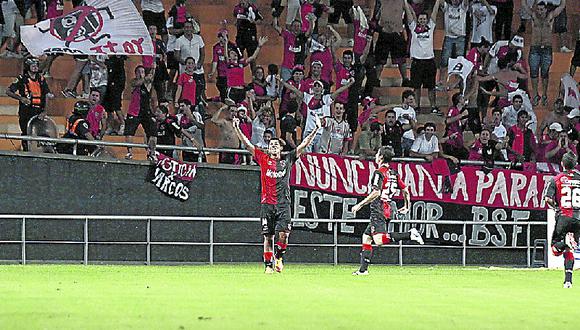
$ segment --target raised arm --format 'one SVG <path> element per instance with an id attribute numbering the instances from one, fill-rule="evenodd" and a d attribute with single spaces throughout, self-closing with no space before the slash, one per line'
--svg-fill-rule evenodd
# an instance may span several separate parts
<path id="1" fill-rule="evenodd" d="M 247 60 L 249 62 L 254 62 L 259 54 L 260 51 L 264 44 L 269 40 L 267 36 L 261 36 L 258 41 L 258 45 L 255 51 Z"/>
<path id="2" fill-rule="evenodd" d="M 279 25 L 277 21 L 275 22 L 277 23 L 272 25 L 276 32 L 280 35 L 282 34 L 282 29 Z"/>
<path id="3" fill-rule="evenodd" d="M 248 151 L 253 155 L 251 156 L 255 156 L 255 147 L 245 135 L 244 135 L 239 126 L 239 122 L 240 123 L 238 118 L 233 118 L 233 124 L 234 130 L 238 138 L 243 144 Z"/>
<path id="4" fill-rule="evenodd" d="M 331 43 L 331 49 L 333 55 L 340 47 L 342 41 L 342 37 L 341 36 L 331 25 L 326 25 L 328 26 L 328 30 L 331 31 L 332 34 L 334 38 Z"/>
<path id="5" fill-rule="evenodd" d="M 566 0 L 561 0 L 561 1 L 560 5 L 553 10 L 548 16 L 548 19 L 551 20 L 558 16 L 565 8 L 566 6 Z"/>
<path id="6" fill-rule="evenodd" d="M 314 130 L 305 138 L 303 140 L 300 145 L 297 146 L 296 151 L 296 157 L 300 157 L 304 151 L 306 147 L 312 143 L 314 139 L 318 132 L 318 129 L 322 127 L 321 122 L 319 117 L 315 115 L 315 120 L 316 126 Z"/>
<path id="7" fill-rule="evenodd" d="M 493 15 L 493 9 L 487 0 L 481 0 L 481 3 L 485 6 L 489 13 Z"/>
<path id="8" fill-rule="evenodd" d="M 409 24 L 413 23 L 411 22 L 416 22 L 416 17 L 414 12 L 410 7 L 410 6 L 407 1 L 403 1 L 403 4 L 404 2 L 403 8 L 409 21 Z"/>
<path id="9" fill-rule="evenodd" d="M 290 84 L 285 81 L 281 80 L 278 76 L 276 76 L 276 80 L 282 84 L 283 86 L 287 88 L 294 93 L 297 94 L 300 99 L 303 99 L 304 95 L 305 94 L 294 86 Z"/>
<path id="10" fill-rule="evenodd" d="M 536 18 L 535 14 L 529 6 L 527 2 L 527 0 L 521 0 L 521 7 L 525 13 L 529 15 L 533 18 L 535 19 Z"/>
<path id="11" fill-rule="evenodd" d="M 215 112 L 211 119 L 211 121 L 215 123 L 215 124 L 222 125 L 225 121 L 224 119 L 220 118 L 222 111 L 228 107 L 228 105 L 225 105 L 223 106 Z"/>
<path id="12" fill-rule="evenodd" d="M 434 5 L 432 13 L 430 19 L 434 22 L 436 22 L 439 9 L 441 2 L 441 0 L 437 0 Z"/>
<path id="13" fill-rule="evenodd" d="M 338 89 L 336 90 L 331 94 L 331 98 L 334 100 L 343 92 L 345 91 L 353 85 L 355 81 L 354 78 L 351 77 L 346 85 L 344 85 Z"/>

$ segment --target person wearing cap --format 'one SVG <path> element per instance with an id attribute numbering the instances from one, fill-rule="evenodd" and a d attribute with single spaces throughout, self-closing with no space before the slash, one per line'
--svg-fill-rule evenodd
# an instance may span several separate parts
<path id="1" fill-rule="evenodd" d="M 571 152 L 577 155 L 577 149 L 575 144 L 570 140 L 567 132 L 563 130 L 562 126 L 558 123 L 554 123 L 549 127 L 558 133 L 557 138 L 547 145 L 545 151 L 545 157 L 548 162 L 555 164 L 559 164 L 561 161 L 564 154 L 568 152 Z"/>
<path id="2" fill-rule="evenodd" d="M 544 118 L 539 130 L 538 129 L 538 134 L 542 134 L 544 130 L 548 127 L 553 123 L 557 123 L 561 124 L 564 129 L 567 130 L 570 124 L 570 119 L 575 115 L 571 113 L 567 115 L 564 107 L 562 99 L 557 99 L 554 103 L 553 111 L 549 112 Z"/>
<path id="3" fill-rule="evenodd" d="M 220 99 L 223 103 L 227 96 L 227 64 L 225 50 L 232 51 L 236 51 L 240 59 L 242 55 L 236 44 L 228 40 L 229 35 L 227 29 L 222 28 L 217 32 L 218 42 L 213 46 L 212 53 L 212 67 L 211 71 L 208 75 L 209 80 L 213 82 L 215 78 L 216 86 L 220 95 Z M 217 71 L 217 77 L 215 76 Z"/>
<path id="4" fill-rule="evenodd" d="M 347 89 L 354 83 L 354 79 L 352 77 L 345 85 L 335 91 L 331 94 L 324 94 L 324 87 L 321 81 L 316 81 L 313 85 L 313 94 L 303 92 L 291 84 L 281 81 L 284 86 L 298 96 L 298 97 L 306 107 L 306 120 L 303 132 L 303 136 L 304 138 L 310 134 L 316 125 L 316 118 L 331 117 L 331 105 L 338 97 L 338 95 Z M 322 129 L 320 129 L 314 138 L 314 142 L 307 147 L 307 152 L 320 152 L 320 138 L 322 133 Z"/>
<path id="5" fill-rule="evenodd" d="M 38 115 L 39 119 L 43 119 L 46 115 L 46 105 L 47 99 L 51 99 L 55 97 L 51 92 L 48 84 L 43 76 L 39 72 L 39 61 L 34 58 L 28 58 L 24 64 L 24 72 L 15 79 L 6 91 L 6 95 L 14 99 L 18 100 L 19 104 L 18 117 L 19 115 L 19 124 L 22 135 L 27 135 L 27 131 L 28 123 L 32 117 Z M 24 151 L 28 150 L 28 144 L 23 140 L 22 145 Z"/>
<path id="6" fill-rule="evenodd" d="M 366 96 L 362 101 L 363 110 L 361 114 L 357 117 L 358 126 L 362 127 L 366 125 L 367 126 L 372 122 L 377 120 L 377 115 L 381 112 L 386 110 L 389 106 L 377 106 L 376 101 L 377 103 L 377 99 L 370 96 Z"/>
<path id="7" fill-rule="evenodd" d="M 530 75 L 532 82 L 533 105 L 537 105 L 541 99 L 543 107 L 548 103 L 547 93 L 549 84 L 549 70 L 552 63 L 552 31 L 554 19 L 557 16 L 565 9 L 566 4 L 566 0 L 562 0 L 559 6 L 551 12 L 548 12 L 547 3 L 541 0 L 536 6 L 534 11 L 528 6 L 527 1 L 523 0 L 522 7 L 532 18 L 532 43 L 529 54 L 528 61 L 530 65 Z M 542 80 L 542 95 L 539 94 L 538 79 L 541 72 Z"/>
<path id="8" fill-rule="evenodd" d="M 499 60 L 505 57 L 510 53 L 516 52 L 517 56 L 516 62 L 521 66 L 516 69 L 521 70 L 525 70 L 523 59 L 524 38 L 519 35 L 515 35 L 509 40 L 499 40 L 495 42 L 492 46 L 489 51 L 489 56 L 485 57 L 484 69 L 484 73 L 492 74 L 497 72 L 499 70 L 497 65 Z"/>
<path id="9" fill-rule="evenodd" d="M 535 161 L 537 148 L 536 147 L 536 139 L 534 134 L 527 126 L 529 119 L 528 113 L 524 110 L 519 110 L 517 118 L 517 125 L 511 127 L 508 131 L 508 157 L 510 161 L 528 162 Z"/>

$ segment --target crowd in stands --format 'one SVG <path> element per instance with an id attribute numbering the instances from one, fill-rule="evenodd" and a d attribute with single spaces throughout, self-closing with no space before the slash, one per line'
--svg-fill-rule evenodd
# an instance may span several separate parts
<path id="1" fill-rule="evenodd" d="M 142 0 L 136 3 L 154 43 L 155 57 L 143 56 L 130 79 L 130 87 L 125 89 L 126 56 L 74 56 L 74 70 L 61 96 L 88 100 L 88 112 L 83 104 L 77 104 L 67 127 L 67 137 L 102 139 L 103 135 L 115 134 L 124 135 L 129 143 L 141 124 L 152 151 L 156 144 L 175 144 L 179 136 L 184 145 L 203 149 L 206 141 L 206 125 L 212 123 L 219 128 L 218 148 L 241 148 L 232 123 L 233 118 L 239 118 L 241 130 L 256 147 L 266 148 L 271 137 L 280 136 L 285 142 L 284 150 L 295 148 L 304 136 L 316 129 L 315 120 L 320 116 L 323 124 L 308 152 L 354 155 L 371 160 L 380 146 L 391 145 L 397 156 L 423 158 L 428 161 L 441 157 L 455 163 L 466 160 L 558 163 L 565 151 L 577 152 L 580 139 L 580 109 L 563 105 L 562 94 L 551 101 L 548 97 L 549 76 L 554 52 L 570 53 L 575 46 L 569 74 L 573 78 L 580 59 L 579 31 L 568 31 L 566 7 L 572 0 L 376 0 L 373 6 L 359 6 L 351 0 L 273 0 L 270 12 L 263 12 L 250 0 L 240 0 L 229 17 L 216 17 L 223 20 L 214 40 L 203 40 L 195 6 L 186 6 L 186 0 L 177 0 L 171 8 L 165 8 L 160 0 Z M 3 0 L 1 8 L 5 50 L 0 56 L 22 58 L 25 72 L 8 88 L 7 95 L 20 101 L 20 126 L 24 135 L 28 121 L 34 115 L 45 116 L 46 98 L 54 97 L 46 82 L 57 54 L 38 59 L 31 58 L 19 41 L 19 27 L 32 11 L 39 21 L 63 14 L 63 0 Z M 382 84 L 381 73 L 390 60 L 399 70 L 402 90 L 400 104 L 382 105 L 372 92 Z M 277 31 L 284 57 L 279 62 L 261 66 L 260 55 L 273 38 L 258 35 L 258 24 Z M 465 82 L 448 75 L 448 60 L 463 56 L 474 65 Z M 219 158 L 220 163 L 251 164 L 253 159 L 224 151 Z M 438 107 L 437 92 L 450 92 L 449 104 L 443 110 Z M 185 152 L 180 156 L 187 161 L 205 160 L 204 152 Z M 220 95 L 207 95 L 206 84 L 215 83 Z M 443 44 L 436 45 L 435 32 L 438 28 L 444 31 Z M 421 107 L 422 88 L 427 90 L 429 108 Z M 131 94 L 129 107 L 122 108 L 123 92 Z M 338 33 L 341 18 L 347 25 L 346 33 Z M 244 78 L 246 66 L 253 72 L 251 82 Z M 512 31 L 512 19 L 521 22 L 517 31 Z M 521 2 L 521 12 L 514 12 L 514 1 Z M 234 20 L 236 29 L 227 29 L 227 21 Z M 211 57 L 205 58 L 206 47 L 212 47 Z M 429 121 L 418 120 L 421 114 L 428 114 Z M 555 50 L 552 39 L 553 32 L 558 36 Z M 179 156 L 171 150 L 161 150 L 169 155 Z M 81 6 L 83 1 L 73 0 L 73 6 Z M 435 50 L 440 48 L 442 53 L 437 61 Z M 204 71 L 204 64 L 211 64 L 210 72 Z M 126 157 L 131 159 L 133 151 L 129 148 Z M 530 45 L 528 54 L 523 50 L 526 43 Z"/>

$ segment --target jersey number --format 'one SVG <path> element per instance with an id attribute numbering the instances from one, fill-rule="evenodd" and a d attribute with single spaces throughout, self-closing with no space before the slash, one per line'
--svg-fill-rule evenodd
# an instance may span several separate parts
<path id="1" fill-rule="evenodd" d="M 382 192 L 381 197 L 383 200 L 389 200 L 397 193 L 398 189 L 397 185 L 393 182 L 389 181 L 383 188 Z"/>
<path id="2" fill-rule="evenodd" d="M 561 193 L 560 206 L 564 208 L 580 208 L 580 189 L 573 189 L 570 187 L 562 187 L 561 189 Z"/>

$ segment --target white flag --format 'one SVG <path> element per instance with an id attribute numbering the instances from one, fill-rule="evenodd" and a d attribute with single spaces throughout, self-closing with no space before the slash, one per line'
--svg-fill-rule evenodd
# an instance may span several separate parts
<path id="1" fill-rule="evenodd" d="M 448 78 L 452 75 L 459 75 L 463 82 L 463 94 L 465 94 L 466 84 L 467 79 L 474 67 L 473 63 L 466 59 L 462 56 L 455 58 L 450 58 L 448 62 Z"/>
<path id="2" fill-rule="evenodd" d="M 561 87 L 564 91 L 564 105 L 573 108 L 580 108 L 580 94 L 578 88 L 577 83 L 571 76 L 567 73 L 562 76 L 561 81 Z"/>
<path id="3" fill-rule="evenodd" d="M 60 53 L 76 55 L 101 55 L 105 54 L 112 55 L 154 55 L 153 44 L 143 20 L 131 0 L 86 0 L 85 5 L 76 7 L 70 12 L 61 16 L 40 22 L 36 24 L 21 27 L 21 35 L 22 41 L 31 54 L 38 57 L 43 54 Z"/>

